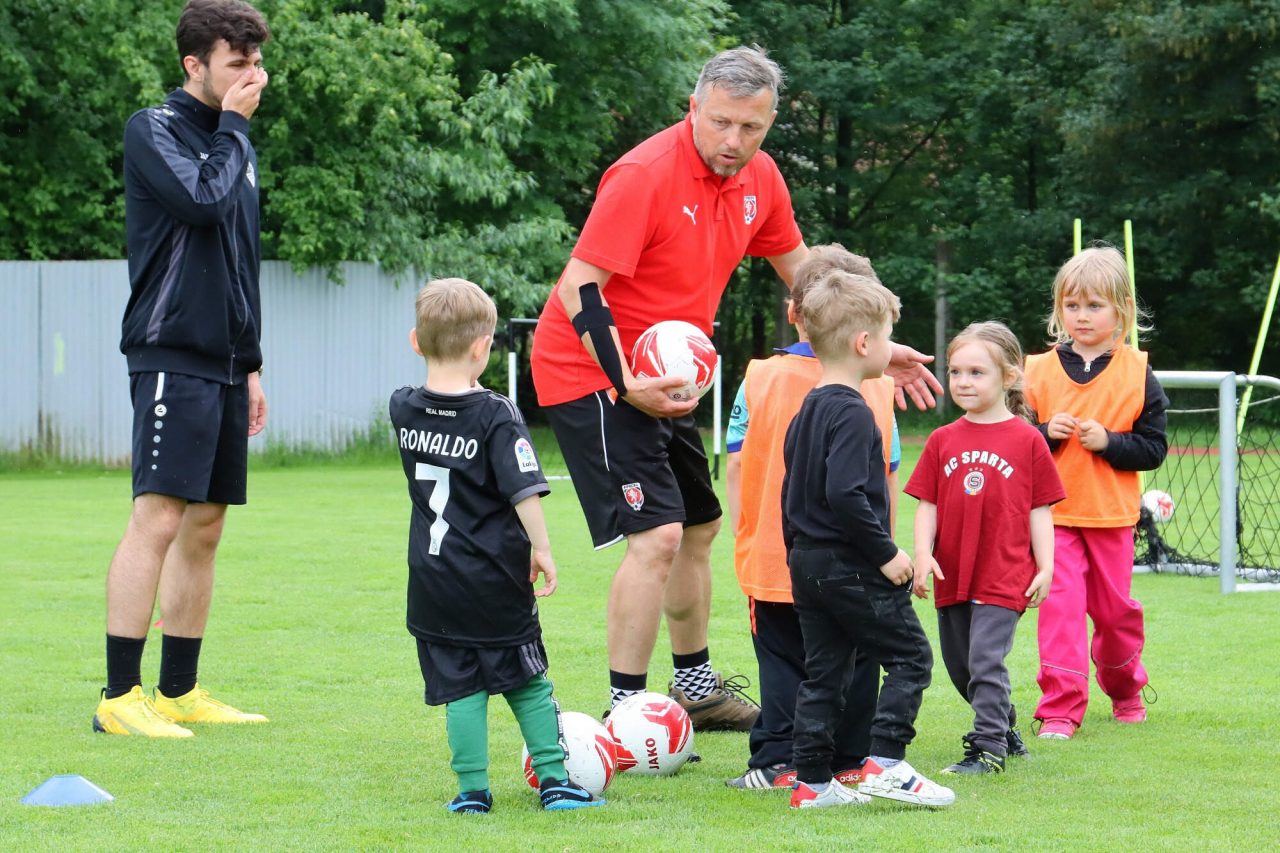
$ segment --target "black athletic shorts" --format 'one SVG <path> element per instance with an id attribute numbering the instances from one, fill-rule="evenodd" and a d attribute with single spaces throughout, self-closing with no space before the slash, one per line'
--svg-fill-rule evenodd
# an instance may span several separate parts
<path id="1" fill-rule="evenodd" d="M 436 706 L 459 700 L 480 692 L 497 695 L 522 687 L 533 677 L 548 670 L 545 648 L 540 637 L 528 643 L 513 647 L 491 648 L 460 647 L 433 643 L 416 637 L 420 667 L 425 685 L 424 698 L 426 704 Z"/>
<path id="2" fill-rule="evenodd" d="M 596 392 L 580 399 L 544 408 L 556 436 L 596 548 L 607 547 L 628 535 L 677 521 L 687 527 L 711 522 L 723 514 L 712 483 L 706 453 L 692 415 L 674 419 L 656 419 L 621 401 L 612 404 L 606 391 Z"/>
<path id="3" fill-rule="evenodd" d="M 132 474 L 134 498 L 143 493 L 154 493 L 192 501 L 237 505 L 246 503 L 248 439 L 248 384 L 229 385 L 188 375 L 166 372 L 132 373 L 129 385 L 134 409 Z"/>

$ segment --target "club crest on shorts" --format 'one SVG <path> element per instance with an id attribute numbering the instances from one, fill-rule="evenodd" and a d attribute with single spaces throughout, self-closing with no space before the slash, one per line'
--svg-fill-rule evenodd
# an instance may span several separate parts
<path id="1" fill-rule="evenodd" d="M 753 195 L 748 195 L 744 197 L 744 222 L 749 225 L 753 222 L 757 215 L 758 210 L 757 205 L 757 196 Z"/>
<path id="2" fill-rule="evenodd" d="M 985 482 L 985 477 L 981 471 L 975 470 L 967 473 L 963 480 L 963 488 L 966 495 L 976 495 L 983 489 Z"/>
<path id="3" fill-rule="evenodd" d="M 626 500 L 633 510 L 638 511 L 642 508 L 644 501 L 644 496 L 641 486 L 638 482 L 623 485 L 622 490 Z"/>
<path id="4" fill-rule="evenodd" d="M 533 472 L 538 470 L 538 463 L 533 449 L 529 441 L 522 437 L 518 438 L 514 446 L 514 452 L 518 467 L 520 472 Z"/>

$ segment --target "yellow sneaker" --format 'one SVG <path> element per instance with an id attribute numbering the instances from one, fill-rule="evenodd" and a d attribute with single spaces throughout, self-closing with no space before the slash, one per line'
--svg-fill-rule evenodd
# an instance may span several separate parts
<path id="1" fill-rule="evenodd" d="M 135 685 L 129 693 L 112 699 L 102 698 L 93 718 L 93 729 L 97 732 L 121 735 L 137 735 L 151 737 L 184 738 L 193 736 L 193 732 L 176 724 L 173 720 L 157 710 L 151 699 L 144 694 L 140 686 Z"/>
<path id="2" fill-rule="evenodd" d="M 211 697 L 207 691 L 197 684 L 189 693 L 176 698 L 169 698 L 157 690 L 155 694 L 154 705 L 158 711 L 177 722 L 188 723 L 259 723 L 268 721 L 267 717 L 260 714 L 243 712 Z"/>

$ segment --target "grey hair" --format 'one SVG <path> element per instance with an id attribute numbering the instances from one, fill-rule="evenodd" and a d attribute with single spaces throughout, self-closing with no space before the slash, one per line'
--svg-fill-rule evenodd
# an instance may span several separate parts
<path id="1" fill-rule="evenodd" d="M 766 50 L 757 45 L 749 47 L 739 47 L 721 52 L 707 62 L 702 68 L 695 87 L 694 96 L 701 104 L 711 88 L 718 86 L 725 88 L 732 97 L 741 98 L 754 96 L 766 89 L 772 94 L 772 108 L 777 109 L 778 95 L 784 84 L 784 74 L 778 64 L 768 58 Z"/>

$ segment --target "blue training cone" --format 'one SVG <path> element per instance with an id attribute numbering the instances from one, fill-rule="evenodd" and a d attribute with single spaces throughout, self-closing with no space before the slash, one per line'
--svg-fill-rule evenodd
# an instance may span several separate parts
<path id="1" fill-rule="evenodd" d="M 53 776 L 23 797 L 21 802 L 26 805 L 49 806 L 87 805 L 113 801 L 115 797 L 82 776 L 71 774 Z"/>

